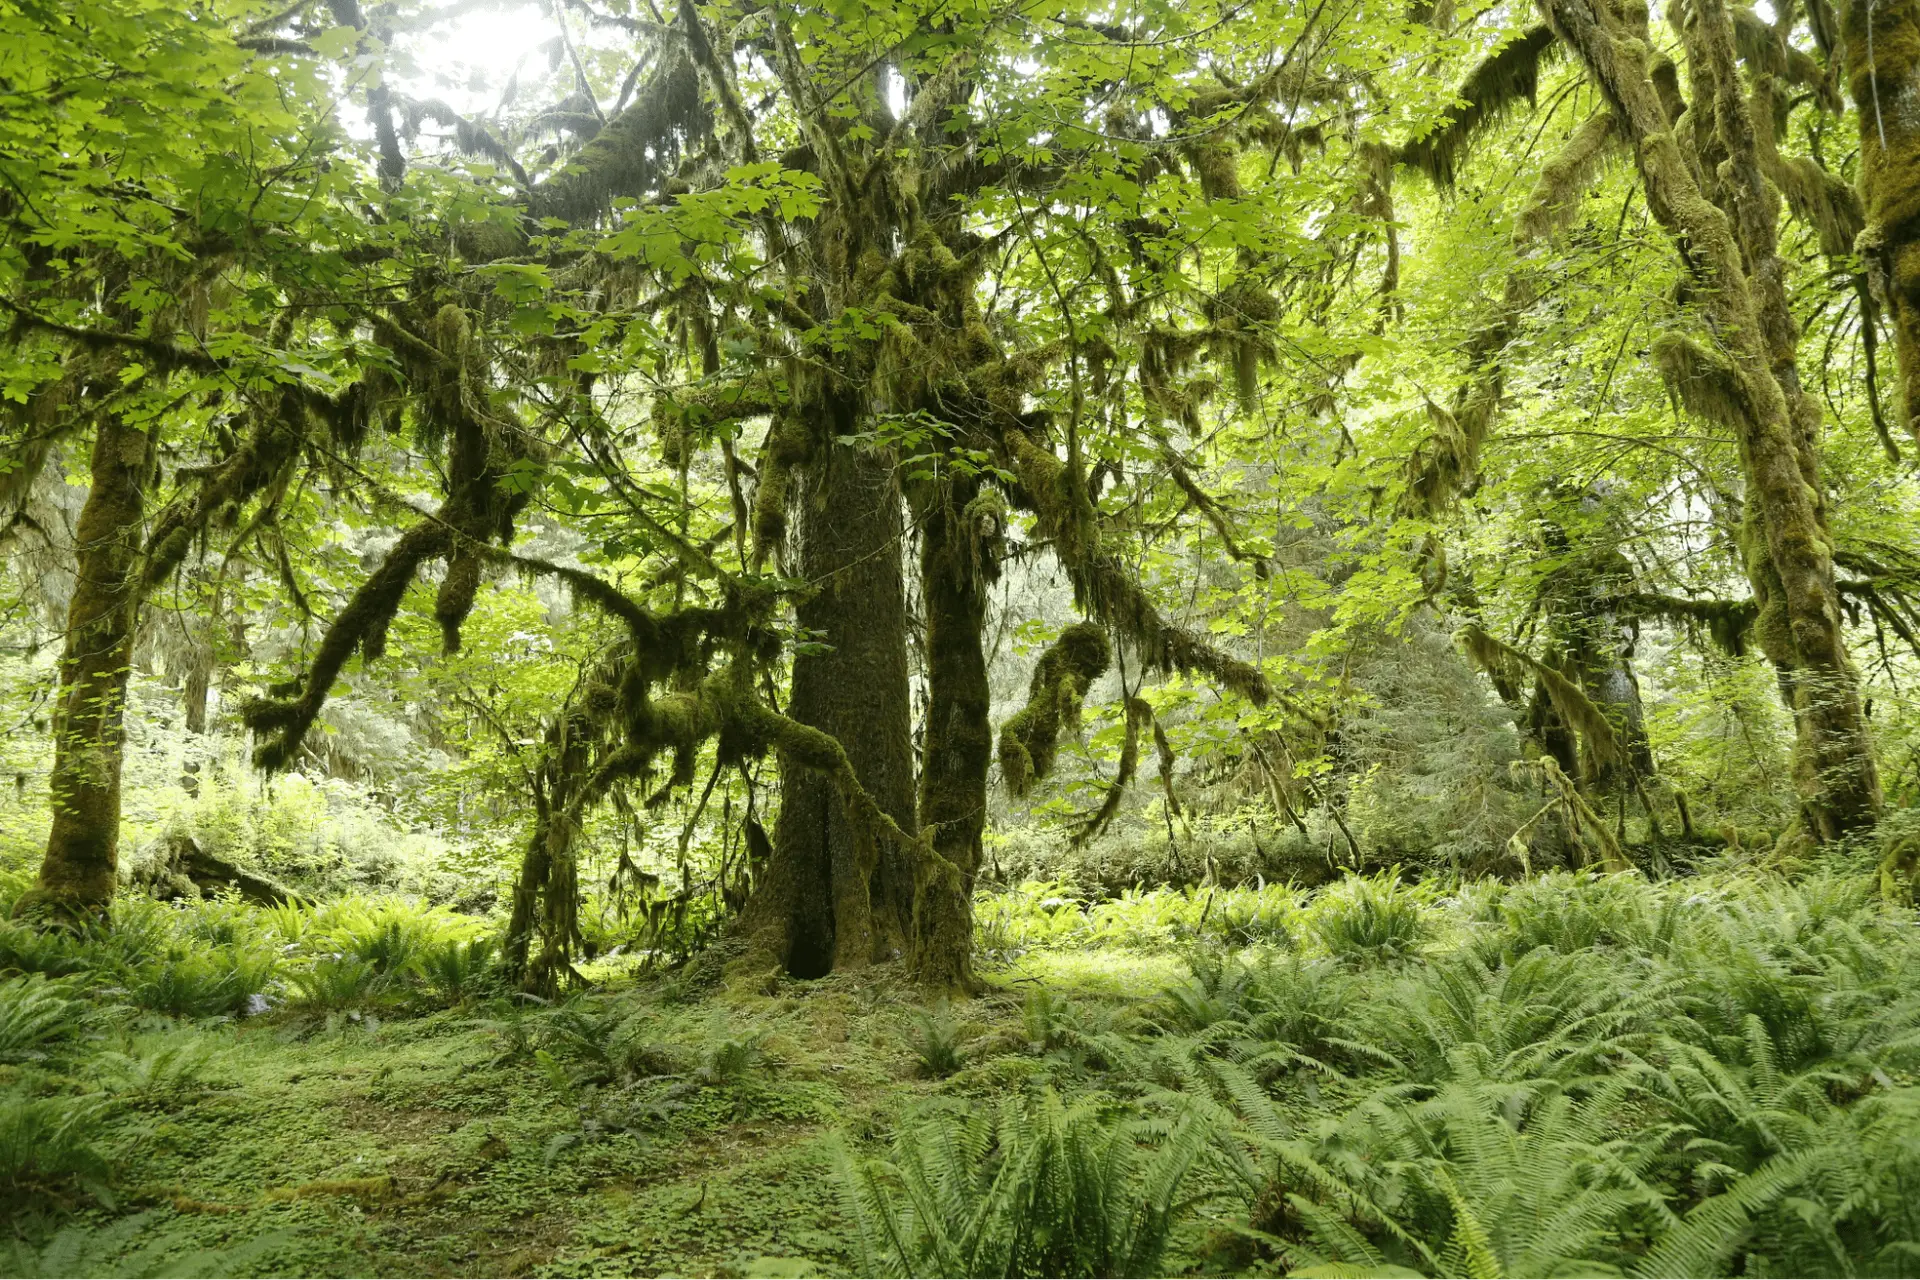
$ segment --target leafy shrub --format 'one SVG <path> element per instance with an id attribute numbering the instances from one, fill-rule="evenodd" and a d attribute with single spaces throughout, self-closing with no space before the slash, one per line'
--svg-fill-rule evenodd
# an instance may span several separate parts
<path id="1" fill-rule="evenodd" d="M 498 944 L 490 937 L 463 940 L 446 940 L 428 946 L 420 956 L 420 969 L 430 986 L 450 1004 L 460 1004 L 471 998 L 492 977 Z"/>
<path id="2" fill-rule="evenodd" d="M 374 961 L 353 955 L 327 955 L 317 958 L 305 971 L 294 971 L 289 977 L 295 1006 L 314 1011 L 336 1011 L 354 1008 L 373 1002 L 386 993 L 390 983 Z"/>
<path id="3" fill-rule="evenodd" d="M 1133 1276 L 1158 1274 L 1172 1232 L 1194 1203 L 1180 1193 L 1207 1145 L 1209 1130 L 1186 1116 L 1164 1131 L 1117 1113 L 1109 1101 L 1092 1095 L 1067 1106 L 1050 1090 L 1032 1099 L 964 1109 L 933 1107 L 908 1120 L 895 1139 L 892 1161 L 858 1163 L 843 1154 L 842 1175 L 847 1218 L 854 1226 L 860 1274 L 927 1276 Z"/>
<path id="4" fill-rule="evenodd" d="M 112 1107 L 110 1101 L 98 1096 L 77 1098 L 69 1096 L 31 1098 L 19 1093 L 0 1093 L 0 1189 L 19 1204 L 34 1196 L 59 1193 L 74 1185 L 110 1205 L 110 1163 L 97 1144 Z"/>
<path id="5" fill-rule="evenodd" d="M 354 956 L 371 963 L 380 975 L 395 978 L 418 973 L 425 957 L 438 946 L 473 938 L 485 930 L 481 922 L 454 913 L 443 907 L 427 907 L 399 898 L 343 899 L 327 905 L 317 912 L 309 927 L 314 939 L 309 945 L 323 945 L 328 950 Z"/>
<path id="6" fill-rule="evenodd" d="M 0 983 L 0 1063 L 18 1063 L 45 1057 L 45 1046 L 72 1033 L 85 1006 L 83 1002 L 68 998 L 66 986 L 37 974 L 27 978 Z"/>
<path id="7" fill-rule="evenodd" d="M 203 949 L 190 944 L 178 946 L 162 958 L 123 970 L 122 981 L 130 1004 L 177 1017 L 201 1017 L 240 1012 L 272 982 L 279 962 L 275 952 L 248 946 L 231 946 Z"/>
<path id="8" fill-rule="evenodd" d="M 1403 959 L 1413 953 L 1432 931 L 1428 911 L 1417 890 L 1400 882 L 1396 869 L 1370 877 L 1352 876 L 1321 892 L 1306 910 L 1310 930 L 1330 955 L 1340 959 L 1358 961 Z"/>
<path id="9" fill-rule="evenodd" d="M 272 1233 L 239 1244 L 210 1249 L 181 1250 L 174 1240 L 160 1238 L 134 1248 L 135 1242 L 154 1222 L 154 1214 L 144 1213 L 102 1226 L 89 1223 L 70 1223 L 36 1247 L 20 1240 L 0 1241 L 0 1273 L 24 1278 L 93 1277 L 241 1277 L 261 1274 L 260 1258 L 289 1239 L 284 1233 Z"/>
<path id="10" fill-rule="evenodd" d="M 56 929 L 41 930 L 28 924 L 0 920 L 0 973 L 44 974 L 50 976 L 63 976 L 77 973 L 87 967 L 89 960 L 83 944 L 69 932 Z"/>
<path id="11" fill-rule="evenodd" d="M 937 1079 L 951 1075 L 960 1069 L 964 1060 L 964 1036 L 962 1026 L 952 1015 L 946 1003 L 942 1001 L 931 1010 L 916 1011 L 912 1017 L 913 1045 L 918 1071 L 925 1077 Z"/>
<path id="12" fill-rule="evenodd" d="M 214 1055 L 211 1043 L 189 1036 L 171 1038 L 145 1053 L 106 1052 L 94 1064 L 115 1096 L 146 1101 L 161 1100 L 189 1092 L 199 1085 L 202 1072 Z"/>

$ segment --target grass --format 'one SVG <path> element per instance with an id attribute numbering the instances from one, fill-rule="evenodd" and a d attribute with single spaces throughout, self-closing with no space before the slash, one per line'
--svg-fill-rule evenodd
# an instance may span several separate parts
<path id="1" fill-rule="evenodd" d="M 1630 878 L 1552 877 L 1522 886 L 1430 888 L 1354 880 L 1312 897 L 1278 886 L 1231 895 L 1157 890 L 1097 904 L 1031 885 L 982 901 L 983 935 L 1018 939 L 982 963 L 990 990 L 964 1005 L 924 1010 L 892 966 L 754 993 L 694 992 L 670 977 L 618 984 L 551 1006 L 503 997 L 491 984 L 492 952 L 464 920 L 412 922 L 393 901 L 267 912 L 226 904 L 130 911 L 127 935 L 25 952 L 86 962 L 66 977 L 0 979 L 0 1025 L 17 1026 L 14 1060 L 0 1069 L 0 1195 L 30 1206 L 13 1271 L 157 1273 L 171 1260 L 260 1274 L 807 1274 L 1051 1267 L 1084 1273 L 1406 1268 L 1426 1274 L 1642 1268 L 1652 1258 L 1678 1272 L 1907 1274 L 1920 1233 L 1920 929 L 1843 879 L 1790 884 L 1707 875 L 1661 887 Z M 174 1016 L 121 980 L 192 956 L 274 953 L 263 1016 Z M 1021 1214 L 1057 1223 L 1026 1240 Z"/>

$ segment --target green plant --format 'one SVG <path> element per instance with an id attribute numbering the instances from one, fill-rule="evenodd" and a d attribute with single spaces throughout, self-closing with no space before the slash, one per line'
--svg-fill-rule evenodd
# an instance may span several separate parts
<path id="1" fill-rule="evenodd" d="M 742 1033 L 718 1029 L 703 1050 L 693 1074 L 696 1080 L 710 1087 L 728 1087 L 741 1083 L 766 1061 L 766 1043 L 770 1033 L 762 1027 Z"/>
<path id="2" fill-rule="evenodd" d="M 462 940 L 448 939 L 428 946 L 420 956 L 420 969 L 430 986 L 449 1004 L 461 1004 L 474 996 L 491 977 L 498 948 L 496 940 L 488 937 Z"/>
<path id="3" fill-rule="evenodd" d="M 294 993 L 293 1003 L 308 1010 L 327 1011 L 349 1009 L 372 1002 L 385 994 L 390 985 L 388 976 L 382 972 L 374 961 L 353 955 L 330 955 L 317 958 L 307 969 L 290 974 L 289 981 Z"/>
<path id="4" fill-rule="evenodd" d="M 927 1276 L 1134 1276 L 1159 1274 L 1171 1233 L 1195 1202 L 1181 1195 L 1187 1178 L 1207 1146 L 1209 1132 L 1189 1113 L 1167 1126 L 1145 1125 L 1095 1095 L 1066 1106 L 1050 1089 L 1029 1100 L 966 1108 L 934 1107 L 911 1117 L 896 1136 L 891 1161 L 858 1162 L 842 1154 L 841 1177 L 861 1274 Z"/>
<path id="5" fill-rule="evenodd" d="M 164 956 L 148 963 L 125 966 L 121 978 L 129 1003 L 176 1017 L 198 1017 L 232 1013 L 245 1009 L 251 998 L 263 992 L 272 981 L 278 966 L 278 956 L 270 950 L 241 945 L 204 949 L 189 943 L 176 945 Z"/>
<path id="6" fill-rule="evenodd" d="M 111 1091 L 116 1095 L 146 1101 L 163 1100 L 190 1091 L 200 1083 L 201 1074 L 216 1053 L 213 1046 L 190 1035 L 170 1039 L 144 1053 L 106 1052 L 95 1061 Z"/>
<path id="7" fill-rule="evenodd" d="M 80 972 L 91 963 L 84 943 L 70 932 L 60 929 L 42 929 L 27 923 L 0 920 L 0 973 L 44 974 L 50 976 L 65 976 Z"/>
<path id="8" fill-rule="evenodd" d="M 1307 908 L 1310 931 L 1332 957 L 1350 961 L 1396 960 L 1410 956 L 1432 932 L 1427 908 L 1416 890 L 1400 880 L 1397 868 L 1369 877 L 1353 875 L 1318 895 Z"/>
<path id="9" fill-rule="evenodd" d="M 105 1124 L 112 1111 L 112 1101 L 100 1095 L 33 1098 L 17 1092 L 0 1093 L 0 1188 L 11 1194 L 19 1204 L 32 1197 L 57 1193 L 75 1185 L 103 1203 L 113 1203 L 109 1185 L 112 1167 L 99 1145 Z"/>
<path id="10" fill-rule="evenodd" d="M 48 1044 L 73 1033 L 85 1003 L 69 998 L 64 985 L 37 974 L 27 978 L 0 983 L 0 1062 L 17 1063 L 43 1058 Z"/>
<path id="11" fill-rule="evenodd" d="M 960 1069 L 964 1061 L 964 1031 L 944 1000 L 930 1009 L 913 1011 L 910 1024 L 913 1031 L 913 1045 L 918 1071 L 925 1077 L 938 1079 L 951 1075 Z"/>
<path id="12" fill-rule="evenodd" d="M 261 1274 L 260 1258 L 291 1238 L 277 1231 L 238 1244 L 209 1249 L 184 1249 L 165 1237 L 134 1247 L 138 1238 L 156 1224 L 156 1214 L 144 1213 L 101 1226 L 91 1223 L 67 1224 L 37 1246 L 18 1239 L 0 1242 L 0 1272 L 16 1277 L 43 1278 L 108 1276 L 144 1278 L 249 1276 Z"/>

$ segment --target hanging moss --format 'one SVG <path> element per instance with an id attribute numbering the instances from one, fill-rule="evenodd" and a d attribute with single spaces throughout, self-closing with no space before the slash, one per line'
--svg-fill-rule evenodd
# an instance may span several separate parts
<path id="1" fill-rule="evenodd" d="M 1469 624 L 1458 631 L 1456 640 L 1475 664 L 1510 686 L 1518 684 L 1523 673 L 1530 673 L 1541 684 L 1559 717 L 1580 737 L 1596 766 L 1609 767 L 1621 763 L 1625 758 L 1613 723 L 1582 689 L 1561 670 L 1495 638 L 1476 624 Z"/>
<path id="2" fill-rule="evenodd" d="M 1545 23 L 1533 27 L 1475 65 L 1460 82 L 1455 94 L 1464 104 L 1454 109 L 1449 119 L 1423 138 L 1401 148 L 1395 159 L 1421 171 L 1442 188 L 1451 189 L 1459 166 L 1476 137 L 1520 102 L 1532 102 L 1536 94 L 1540 67 L 1555 45 L 1554 33 Z"/>
<path id="3" fill-rule="evenodd" d="M 1070 625 L 1042 655 L 1032 676 L 1027 704 L 1003 725 L 999 738 L 999 757 L 1004 781 L 1013 796 L 1025 797 L 1034 783 L 1045 779 L 1053 769 L 1060 730 L 1078 725 L 1082 701 L 1093 682 L 1106 672 L 1112 656 L 1105 629 L 1097 624 L 1084 622 Z"/>

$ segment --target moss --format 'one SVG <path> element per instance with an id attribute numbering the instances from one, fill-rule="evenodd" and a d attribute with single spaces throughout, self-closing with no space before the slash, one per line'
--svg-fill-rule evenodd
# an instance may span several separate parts
<path id="1" fill-rule="evenodd" d="M 1555 44 L 1554 32 L 1547 24 L 1538 24 L 1477 63 L 1462 80 L 1455 92 L 1464 105 L 1456 107 L 1448 119 L 1423 138 L 1401 148 L 1395 159 L 1418 169 L 1442 188 L 1451 188 L 1461 162 L 1478 134 L 1522 101 L 1531 102 L 1536 92 L 1540 66 Z"/>
<path id="2" fill-rule="evenodd" d="M 1027 704 L 1004 724 L 999 735 L 999 753 L 1003 779 L 1011 793 L 1020 798 L 1051 773 L 1062 728 L 1078 725 L 1081 703 L 1093 682 L 1107 670 L 1112 656 L 1104 627 L 1084 621 L 1068 627 L 1041 656 L 1032 675 Z"/>

